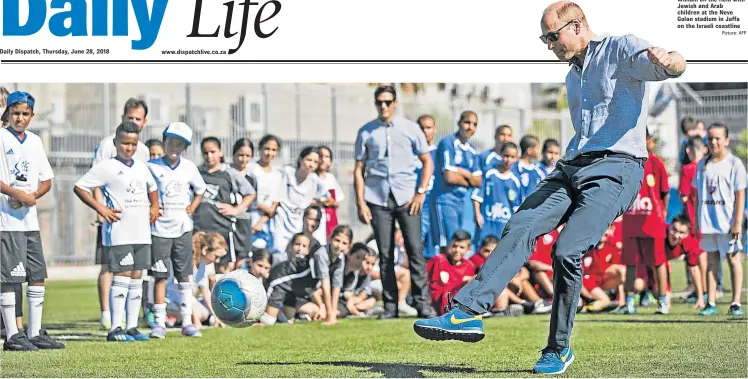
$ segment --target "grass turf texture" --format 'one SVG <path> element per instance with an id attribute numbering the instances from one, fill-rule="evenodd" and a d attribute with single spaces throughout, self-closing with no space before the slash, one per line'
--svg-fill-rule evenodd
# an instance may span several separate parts
<path id="1" fill-rule="evenodd" d="M 204 338 L 184 338 L 177 332 L 170 332 L 165 340 L 125 343 L 104 342 L 105 331 L 98 329 L 96 287 L 94 282 L 49 282 L 45 302 L 44 323 L 52 335 L 78 338 L 65 340 L 67 350 L 31 352 L 3 352 L 1 364 L 2 377 L 478 377 L 531 376 L 530 371 L 546 341 L 549 315 L 486 319 L 485 326 L 487 336 L 481 343 L 433 342 L 420 339 L 412 330 L 413 319 L 378 321 L 374 319 L 348 319 L 333 327 L 324 327 L 317 323 L 241 329 L 204 329 Z M 748 324 L 745 317 L 726 317 L 729 298 L 727 294 L 718 305 L 721 316 L 699 317 L 690 304 L 683 304 L 676 298 L 670 315 L 654 315 L 655 307 L 639 308 L 640 314 L 633 316 L 579 313 L 571 339 L 576 359 L 565 375 L 575 377 L 745 377 L 748 372 Z M 679 290 L 685 287 L 682 263 L 673 263 L 673 289 Z M 725 287 L 729 289 L 729 272 L 725 266 Z"/>

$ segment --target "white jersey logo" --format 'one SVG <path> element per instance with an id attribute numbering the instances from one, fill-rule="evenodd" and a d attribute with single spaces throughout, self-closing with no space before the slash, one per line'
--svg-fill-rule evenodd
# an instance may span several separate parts
<path id="1" fill-rule="evenodd" d="M 129 253 L 118 263 L 122 266 L 126 266 L 133 265 L 134 263 L 134 259 L 132 253 Z"/>
<path id="2" fill-rule="evenodd" d="M 448 283 L 450 277 L 449 273 L 445 271 L 441 271 L 440 273 L 440 277 L 441 281 L 445 284 Z"/>
<path id="3" fill-rule="evenodd" d="M 133 179 L 129 185 L 127 189 L 127 192 L 132 193 L 130 194 L 137 195 L 142 194 L 146 192 L 146 186 L 145 182 L 142 181 L 137 179 Z"/>
<path id="4" fill-rule="evenodd" d="M 165 197 L 174 197 L 178 196 L 183 193 L 184 193 L 184 184 L 178 181 L 170 181 L 164 188 L 163 192 Z"/>
<path id="5" fill-rule="evenodd" d="M 10 274 L 11 276 L 24 277 L 26 276 L 26 272 L 24 266 L 22 262 L 18 262 L 20 263 L 14 268 L 12 270 Z"/>
<path id="6" fill-rule="evenodd" d="M 155 272 L 159 272 L 164 273 L 168 272 L 167 268 L 163 261 L 164 260 L 158 260 L 151 268 L 151 270 Z"/>
<path id="7" fill-rule="evenodd" d="M 487 211 L 487 216 L 494 221 L 499 220 L 504 221 L 508 221 L 511 216 L 511 212 L 510 208 L 506 207 L 500 203 L 494 203 Z"/>

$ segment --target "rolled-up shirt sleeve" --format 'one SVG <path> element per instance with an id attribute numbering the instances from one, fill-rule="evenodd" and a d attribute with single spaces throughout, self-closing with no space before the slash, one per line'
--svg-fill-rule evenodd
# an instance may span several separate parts
<path id="1" fill-rule="evenodd" d="M 661 81 L 666 79 L 679 77 L 680 75 L 673 75 L 669 73 L 662 67 L 651 62 L 648 56 L 648 48 L 653 47 L 652 44 L 647 41 L 630 34 L 623 36 L 619 50 L 619 57 L 622 61 L 623 66 L 632 77 L 638 80 L 645 81 Z"/>

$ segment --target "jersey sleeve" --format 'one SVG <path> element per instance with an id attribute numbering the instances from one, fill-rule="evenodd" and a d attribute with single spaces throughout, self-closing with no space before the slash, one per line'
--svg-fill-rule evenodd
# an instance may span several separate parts
<path id="1" fill-rule="evenodd" d="M 489 176 L 486 176 L 482 181 L 480 186 L 474 189 L 471 196 L 472 200 L 473 200 L 483 204 L 484 200 L 486 189 L 487 184 L 490 180 Z"/>
<path id="2" fill-rule="evenodd" d="M 663 161 L 658 161 L 658 180 L 660 187 L 659 192 L 666 195 L 670 190 L 668 179 L 668 173 Z"/>
<path id="3" fill-rule="evenodd" d="M 438 156 L 441 164 L 439 166 L 441 174 L 445 171 L 450 171 L 457 172 L 458 170 L 454 163 L 455 161 L 455 151 L 453 147 L 448 144 L 446 139 L 442 139 L 439 144 L 438 149 Z"/>
<path id="4" fill-rule="evenodd" d="M 342 254 L 338 257 L 338 261 L 336 262 L 336 266 L 332 274 L 331 283 L 331 288 L 342 288 L 343 284 L 343 279 L 344 265 L 342 261 L 344 259 Z"/>
<path id="5" fill-rule="evenodd" d="M 483 174 L 480 155 L 478 154 L 474 154 L 473 157 L 471 167 L 471 172 L 473 176 L 482 176 Z"/>
<path id="6" fill-rule="evenodd" d="M 151 170 L 148 168 L 147 163 L 143 163 L 144 167 L 143 172 L 146 178 L 147 193 L 148 192 L 149 193 L 153 192 L 158 191 L 158 186 Z"/>
<path id="7" fill-rule="evenodd" d="M 315 252 L 313 256 L 312 273 L 313 278 L 318 279 L 330 279 L 330 273 L 329 271 L 330 261 L 327 249 L 325 247 L 321 247 Z"/>
<path id="8" fill-rule="evenodd" d="M 746 169 L 743 163 L 739 158 L 735 157 L 735 163 L 733 166 L 731 178 L 734 185 L 734 190 L 736 191 L 745 190 L 747 185 L 746 174 Z"/>
<path id="9" fill-rule="evenodd" d="M 231 177 L 233 186 L 240 195 L 245 196 L 252 195 L 256 193 L 254 188 L 250 184 L 248 180 L 238 171 L 230 167 L 227 171 Z"/>
<path id="10" fill-rule="evenodd" d="M 97 145 L 94 150 L 94 159 L 92 165 L 92 167 L 105 160 L 109 158 L 110 152 L 108 151 L 107 144 L 109 137 L 106 137 L 100 141 Z"/>
<path id="11" fill-rule="evenodd" d="M 203 195 L 207 189 L 207 185 L 204 180 L 202 176 L 196 166 L 192 165 L 191 164 L 190 175 L 188 182 L 192 188 L 194 194 L 199 195 Z"/>
<path id="12" fill-rule="evenodd" d="M 682 195 L 689 196 L 691 192 L 692 186 L 692 180 L 693 178 L 688 166 L 681 166 L 680 174 L 680 178 L 679 182 L 678 193 Z"/>
<path id="13" fill-rule="evenodd" d="M 102 163 L 97 164 L 93 167 L 76 182 L 75 186 L 89 192 L 92 192 L 94 188 L 98 188 L 104 186 L 109 180 L 109 172 L 106 166 L 103 161 Z"/>
<path id="14" fill-rule="evenodd" d="M 53 179 L 54 177 L 54 173 L 49 162 L 48 158 L 43 145 L 40 140 L 39 147 L 37 152 L 37 156 L 39 167 L 39 181 L 41 182 Z"/>

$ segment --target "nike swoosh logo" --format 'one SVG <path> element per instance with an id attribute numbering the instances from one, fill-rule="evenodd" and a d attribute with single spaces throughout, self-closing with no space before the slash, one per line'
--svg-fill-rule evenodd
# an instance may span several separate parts
<path id="1" fill-rule="evenodd" d="M 570 350 L 568 350 L 566 354 L 561 358 L 562 362 L 566 362 L 570 354 Z"/>
<path id="2" fill-rule="evenodd" d="M 480 318 L 476 317 L 465 319 L 457 319 L 454 314 L 453 314 L 450 319 L 450 321 L 452 324 L 459 325 L 468 322 L 476 320 L 480 320 Z"/>

